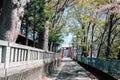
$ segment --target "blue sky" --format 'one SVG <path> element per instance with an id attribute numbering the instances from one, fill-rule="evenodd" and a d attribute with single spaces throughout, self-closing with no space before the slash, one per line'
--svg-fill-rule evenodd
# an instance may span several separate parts
<path id="1" fill-rule="evenodd" d="M 64 41 L 62 45 L 63 46 L 67 46 L 65 45 L 69 46 L 71 43 L 72 38 L 72 34 L 70 32 L 68 35 L 64 36 Z M 71 23 L 68 23 L 72 21 L 69 19 L 67 19 L 67 17 L 69 14 L 69 8 L 68 8 L 64 11 L 62 19 L 63 18 L 65 20 L 67 20 L 66 25 L 67 28 L 69 25 L 67 25 Z M 67 31 L 68 31 L 68 30 L 67 29 Z"/>
<path id="2" fill-rule="evenodd" d="M 67 46 L 71 45 L 72 36 L 73 35 L 69 33 L 67 37 L 66 35 L 64 38 L 64 41 L 62 45 L 62 46 L 66 45 L 64 46 L 68 45 Z"/>

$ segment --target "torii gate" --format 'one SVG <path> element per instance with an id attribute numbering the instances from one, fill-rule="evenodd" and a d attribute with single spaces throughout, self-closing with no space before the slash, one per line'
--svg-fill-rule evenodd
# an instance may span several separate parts
<path id="1" fill-rule="evenodd" d="M 61 47 L 62 51 L 62 56 L 61 56 L 63 59 L 64 55 L 64 51 L 65 49 L 69 49 L 70 51 L 70 57 L 72 60 L 72 47 Z"/>

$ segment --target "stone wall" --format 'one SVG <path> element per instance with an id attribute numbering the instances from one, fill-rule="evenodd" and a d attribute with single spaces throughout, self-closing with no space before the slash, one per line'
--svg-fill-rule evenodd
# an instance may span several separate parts
<path id="1" fill-rule="evenodd" d="M 16 72 L 14 71 L 12 72 L 11 70 L 11 74 L 5 74 L 5 76 L 0 78 L 0 80 L 46 80 L 48 76 L 54 72 L 59 65 L 60 65 L 61 61 L 60 59 L 56 59 L 58 60 L 53 60 L 47 61 L 41 65 L 36 67 L 30 68 L 31 69 L 26 68 L 25 70 L 18 70 L 16 68 Z M 7 70 L 6 71 L 5 69 L 6 73 L 8 73 Z M 19 69 L 19 67 L 17 68 Z M 8 70 L 9 72 L 9 69 Z"/>
<path id="2" fill-rule="evenodd" d="M 50 52 L 48 51 L 47 53 L 46 51 L 35 48 L 30 47 L 22 45 L 9 42 L 3 41 L 0 40 L 0 80 L 46 80 L 47 76 L 48 76 L 53 72 L 55 72 L 53 71 L 57 69 L 56 68 L 60 65 L 61 59 L 60 55 L 56 53 Z"/>

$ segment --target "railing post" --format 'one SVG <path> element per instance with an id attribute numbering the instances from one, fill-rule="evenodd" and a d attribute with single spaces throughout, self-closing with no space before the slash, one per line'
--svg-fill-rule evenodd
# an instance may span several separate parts
<path id="1" fill-rule="evenodd" d="M 21 50 L 21 61 L 24 61 L 24 50 Z"/>
<path id="2" fill-rule="evenodd" d="M 31 54 L 29 49 L 28 48 L 27 55 L 28 53 L 27 60 L 28 61 L 30 61 L 30 56 Z"/>
<path id="3" fill-rule="evenodd" d="M 20 62 L 21 58 L 21 49 L 19 49 L 19 50 L 18 54 L 19 52 L 18 57 L 18 62 Z"/>
<path id="4" fill-rule="evenodd" d="M 42 52 L 42 58 L 44 61 L 44 53 L 46 52 Z"/>
<path id="5" fill-rule="evenodd" d="M 5 68 L 8 68 L 9 67 L 10 57 L 10 47 L 8 46 L 3 49 L 3 53 L 5 61 Z"/>
<path id="6" fill-rule="evenodd" d="M 15 57 L 14 61 L 17 62 L 18 53 L 18 49 L 16 47 L 15 51 L 14 55 L 15 53 Z"/>
<path id="7" fill-rule="evenodd" d="M 37 60 L 40 60 L 40 53 L 41 52 L 37 51 Z"/>
<path id="8" fill-rule="evenodd" d="M 13 58 L 14 52 L 14 48 L 11 48 L 11 55 L 10 62 L 13 62 L 14 59 Z"/>
<path id="9" fill-rule="evenodd" d="M 2 61 L 2 46 L 0 46 L 0 64 Z"/>
<path id="10" fill-rule="evenodd" d="M 26 59 L 27 53 L 27 52 L 25 49 L 24 54 L 24 61 L 28 60 Z"/>

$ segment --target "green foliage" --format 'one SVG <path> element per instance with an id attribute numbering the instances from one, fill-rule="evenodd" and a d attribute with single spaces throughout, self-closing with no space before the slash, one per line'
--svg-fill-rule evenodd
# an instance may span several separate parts
<path id="1" fill-rule="evenodd" d="M 63 41 L 61 32 L 56 31 L 54 28 L 50 27 L 49 34 L 49 43 L 53 43 L 54 46 L 59 46 Z"/>
<path id="2" fill-rule="evenodd" d="M 25 12 L 25 17 L 27 17 L 28 18 L 30 23 L 31 23 L 31 26 L 35 26 L 36 27 L 36 31 L 39 31 L 37 32 L 44 30 L 44 26 L 46 25 L 46 21 L 50 19 L 48 18 L 51 18 L 52 14 L 52 6 L 49 6 L 49 4 L 51 0 L 46 0 L 48 1 L 44 0 L 31 0 L 26 7 Z"/>
<path id="3" fill-rule="evenodd" d="M 106 56 L 106 48 L 108 47 L 107 42 L 108 44 L 107 38 L 108 40 L 108 34 L 111 22 L 110 21 L 110 13 L 106 14 L 106 11 L 104 11 L 99 13 L 98 13 L 95 11 L 101 9 L 105 9 L 101 6 L 104 5 L 104 6 L 112 3 L 112 1 L 110 0 L 80 0 L 79 3 L 71 7 L 69 13 L 70 14 L 68 18 L 68 19 L 72 19 L 73 21 L 72 26 L 70 30 L 71 33 L 76 36 L 73 41 L 75 42 L 73 43 L 77 45 L 77 46 L 90 48 L 91 45 L 97 45 L 99 47 L 100 43 L 102 45 L 100 51 L 99 59 L 100 58 L 105 58 Z M 115 59 L 117 58 L 118 52 L 119 48 L 118 50 L 120 44 L 119 43 L 120 39 L 119 34 L 120 36 L 120 27 L 118 27 L 119 22 L 120 14 L 116 14 L 116 12 L 114 15 L 113 22 L 115 21 L 117 22 L 113 23 L 113 26 L 112 31 L 110 37 L 111 35 L 111 39 L 110 42 L 111 46 L 109 47 L 110 49 L 110 58 Z M 92 28 L 93 30 L 93 36 L 92 33 Z M 92 40 L 92 35 L 93 37 L 93 43 Z M 117 19 L 119 21 L 116 21 Z M 93 28 L 94 26 L 94 30 Z M 89 48 L 88 50 L 90 50 Z"/>
<path id="4" fill-rule="evenodd" d="M 55 12 L 60 8 L 63 3 L 64 5 L 64 0 L 57 6 L 59 7 L 55 7 L 56 1 L 52 0 L 31 0 L 31 2 L 26 6 L 25 13 L 25 17 L 23 21 L 25 23 L 24 26 L 29 23 L 28 28 L 29 31 L 33 31 L 32 30 L 34 26 L 37 33 L 38 32 L 44 31 L 44 27 L 47 26 L 49 27 L 49 43 L 53 43 L 54 45 L 58 46 L 63 42 L 62 38 L 63 34 L 63 32 L 69 33 L 71 33 L 76 37 L 73 37 L 73 41 L 72 43 L 76 45 L 78 47 L 86 47 L 88 51 L 91 45 L 98 45 L 102 44 L 99 58 L 105 58 L 106 55 L 105 55 L 107 44 L 108 35 L 110 23 L 110 16 L 109 12 L 107 15 L 105 12 L 100 13 L 102 14 L 97 14 L 96 10 L 103 8 L 100 6 L 105 5 L 112 3 L 111 0 L 79 0 L 77 4 L 72 6 L 68 8 L 69 15 L 67 15 L 66 19 L 64 18 L 59 21 L 60 17 L 59 19 L 61 13 L 63 12 L 61 10 L 60 13 Z M 110 58 L 117 58 L 119 47 L 120 49 L 120 32 L 119 22 L 120 14 L 114 14 L 113 22 L 114 20 L 114 22 L 111 34 L 111 41 L 110 39 L 111 44 L 110 49 L 111 55 L 110 53 Z M 58 18 L 58 21 L 57 21 L 53 21 L 51 17 L 54 15 L 56 19 L 57 20 Z M 64 27 L 66 22 L 66 27 Z M 57 10 L 54 8 L 58 8 Z M 93 40 L 92 42 L 92 38 L 93 36 Z M 56 15 L 53 14 L 57 13 L 56 14 Z M 118 20 L 118 21 L 115 20 L 119 19 Z M 54 24 L 52 23 L 54 22 Z M 94 30 L 93 28 L 94 26 Z M 106 31 L 105 29 L 106 27 Z M 93 31 L 93 35 L 92 33 Z M 62 24 L 64 25 L 61 25 Z M 69 29 L 69 32 L 68 31 Z"/>

